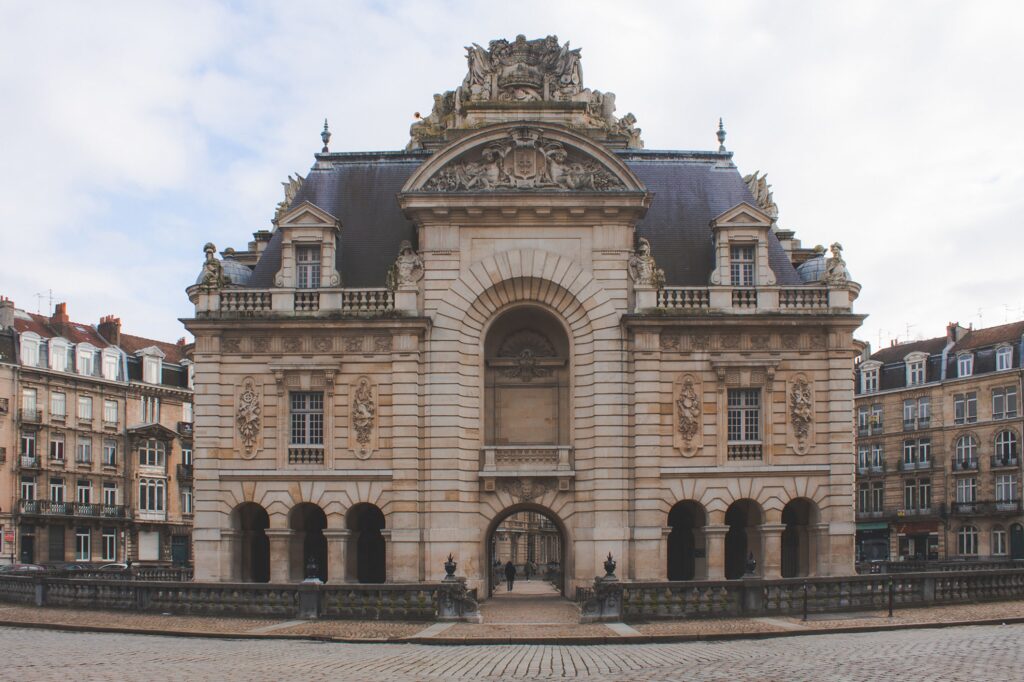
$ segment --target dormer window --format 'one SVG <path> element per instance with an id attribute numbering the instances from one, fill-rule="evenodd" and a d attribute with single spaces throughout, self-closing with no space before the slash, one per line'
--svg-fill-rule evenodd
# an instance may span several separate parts
<path id="1" fill-rule="evenodd" d="M 117 352 L 110 349 L 105 349 L 102 354 L 102 377 L 109 380 L 117 380 L 119 373 L 119 358 Z"/>
<path id="2" fill-rule="evenodd" d="M 153 384 L 159 384 L 162 372 L 162 363 L 160 357 L 146 356 L 143 359 L 143 382 Z"/>
<path id="3" fill-rule="evenodd" d="M 973 375 L 973 355 L 968 353 L 958 355 L 958 377 L 967 377 Z"/>
<path id="4" fill-rule="evenodd" d="M 27 366 L 39 366 L 39 356 L 40 338 L 35 333 L 27 333 L 21 336 L 21 363 Z"/>
<path id="5" fill-rule="evenodd" d="M 877 391 L 879 386 L 879 367 L 873 364 L 865 366 L 861 364 L 861 393 L 872 393 Z"/>
<path id="6" fill-rule="evenodd" d="M 321 276 L 321 245 L 309 245 L 307 246 L 296 246 L 296 288 L 305 289 L 319 288 Z"/>
<path id="7" fill-rule="evenodd" d="M 95 375 L 95 362 L 96 352 L 94 348 L 84 344 L 80 344 L 77 350 L 77 369 L 79 374 L 89 376 Z"/>
<path id="8" fill-rule="evenodd" d="M 730 249 L 730 264 L 731 282 L 733 286 L 751 287 L 755 285 L 754 273 L 755 255 L 755 247 L 752 243 L 747 245 L 732 245 Z"/>
<path id="9" fill-rule="evenodd" d="M 908 355 L 905 359 L 907 373 L 906 382 L 908 386 L 920 385 L 925 383 L 926 379 L 926 363 L 927 355 L 923 353 Z"/>
<path id="10" fill-rule="evenodd" d="M 49 368 L 55 371 L 68 371 L 68 357 L 71 351 L 71 345 L 62 339 L 54 338 L 49 341 Z"/>
<path id="11" fill-rule="evenodd" d="M 1002 371 L 1012 369 L 1012 348 L 1009 346 L 1001 346 L 996 351 L 996 371 Z"/>

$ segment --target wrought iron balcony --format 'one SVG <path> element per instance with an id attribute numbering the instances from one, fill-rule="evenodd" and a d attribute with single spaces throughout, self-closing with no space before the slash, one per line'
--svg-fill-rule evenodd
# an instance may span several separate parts
<path id="1" fill-rule="evenodd" d="M 899 463 L 899 467 L 900 471 L 911 471 L 928 470 L 932 468 L 932 461 L 930 460 L 908 462 L 901 460 Z"/>
<path id="2" fill-rule="evenodd" d="M 953 471 L 956 472 L 963 472 L 978 471 L 978 460 L 976 459 L 964 460 L 954 459 L 952 463 Z"/>
<path id="3" fill-rule="evenodd" d="M 1008 468 L 1015 468 L 1019 466 L 1019 457 L 1015 454 L 1002 456 L 996 455 L 991 456 L 991 469 Z"/>
<path id="4" fill-rule="evenodd" d="M 42 413 L 40 409 L 36 408 L 22 408 L 19 412 L 19 418 L 22 423 L 34 423 L 36 424 L 41 423 Z"/>
<path id="5" fill-rule="evenodd" d="M 177 424 L 177 431 L 181 436 L 192 437 L 194 428 L 193 422 L 189 421 L 179 421 Z"/>
<path id="6" fill-rule="evenodd" d="M 19 509 L 22 514 L 29 514 L 45 516 L 65 516 L 91 518 L 126 519 L 126 511 L 124 505 L 112 505 L 97 503 L 84 503 L 65 501 L 41 500 L 34 500 L 20 499 L 19 504 Z"/>
<path id="7" fill-rule="evenodd" d="M 22 454 L 20 457 L 20 465 L 22 469 L 32 469 L 39 468 L 39 458 L 35 455 L 30 455 Z"/>
<path id="8" fill-rule="evenodd" d="M 884 510 L 857 510 L 856 515 L 857 519 L 878 519 L 883 518 L 885 513 Z"/>
<path id="9" fill-rule="evenodd" d="M 177 479 L 180 481 L 193 481 L 193 464 L 177 464 Z"/>

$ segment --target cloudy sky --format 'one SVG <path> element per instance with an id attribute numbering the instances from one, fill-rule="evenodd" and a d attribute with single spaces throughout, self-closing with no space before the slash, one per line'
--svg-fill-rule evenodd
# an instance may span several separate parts
<path id="1" fill-rule="evenodd" d="M 0 151 L 0 292 L 32 312 L 66 299 L 73 319 L 95 322 L 102 314 L 117 313 L 129 332 L 173 340 L 185 333 L 177 319 L 191 313 L 183 290 L 199 272 L 204 242 L 243 248 L 254 230 L 268 228 L 286 174 L 310 167 L 324 116 L 331 120 L 333 151 L 401 149 L 416 111 L 429 111 L 432 93 L 455 87 L 466 72 L 463 46 L 499 37 L 556 35 L 582 48 L 585 85 L 617 93 L 618 113 L 634 112 L 650 149 L 712 149 L 717 118 L 723 116 L 741 172 L 768 171 L 784 225 L 807 244 L 842 242 L 851 272 L 864 288 L 856 310 L 870 315 L 859 336 L 873 343 L 941 334 L 947 320 L 986 326 L 1024 318 L 1024 276 L 1018 264 L 1024 248 L 1024 88 L 1023 5 L 1012 2 L 579 2 L 290 2 L 7 2 L 0 5 Z"/>

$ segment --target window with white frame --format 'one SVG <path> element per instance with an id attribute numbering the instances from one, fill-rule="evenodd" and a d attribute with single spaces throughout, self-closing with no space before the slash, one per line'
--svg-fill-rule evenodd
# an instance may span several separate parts
<path id="1" fill-rule="evenodd" d="M 858 448 L 858 469 L 866 469 L 871 465 L 869 464 L 870 458 L 870 450 L 868 445 L 860 445 Z"/>
<path id="2" fill-rule="evenodd" d="M 21 395 L 21 408 L 25 417 L 31 419 L 39 419 L 37 396 L 37 390 L 33 388 L 23 388 Z"/>
<path id="3" fill-rule="evenodd" d="M 20 480 L 20 491 L 21 499 L 28 501 L 32 501 L 36 499 L 36 481 L 34 477 L 30 476 L 22 476 Z"/>
<path id="4" fill-rule="evenodd" d="M 22 431 L 20 437 L 20 455 L 27 457 L 35 457 L 37 452 L 36 443 L 36 432 L 32 431 Z"/>
<path id="5" fill-rule="evenodd" d="M 904 481 L 904 491 L 903 508 L 907 510 L 917 510 L 917 487 L 916 480 L 909 479 Z"/>
<path id="6" fill-rule="evenodd" d="M 1000 474 L 996 476 L 996 501 L 1003 503 L 1010 503 L 1017 501 L 1017 478 L 1016 474 Z"/>
<path id="7" fill-rule="evenodd" d="M 968 353 L 964 353 L 957 356 L 958 377 L 967 377 L 973 375 L 973 354 Z"/>
<path id="8" fill-rule="evenodd" d="M 919 465 L 926 465 L 930 463 L 931 438 L 922 438 L 917 440 L 917 457 Z"/>
<path id="9" fill-rule="evenodd" d="M 56 419 L 63 419 L 66 417 L 67 409 L 67 405 L 66 394 L 62 392 L 52 392 L 50 398 L 50 406 L 51 418 Z"/>
<path id="10" fill-rule="evenodd" d="M 992 391 L 992 419 L 1016 418 L 1017 414 L 1017 387 L 1013 386 L 994 388 Z"/>
<path id="11" fill-rule="evenodd" d="M 870 424 L 872 433 L 881 433 L 883 429 L 883 409 L 881 404 L 876 404 L 871 406 Z"/>
<path id="12" fill-rule="evenodd" d="M 733 245 L 730 248 L 730 264 L 731 284 L 734 286 L 754 286 L 755 282 L 754 272 L 755 258 L 755 246 L 751 244 Z"/>
<path id="13" fill-rule="evenodd" d="M 117 460 L 117 440 L 108 438 L 103 440 L 102 466 L 116 466 Z"/>
<path id="14" fill-rule="evenodd" d="M 871 494 L 873 511 L 880 512 L 884 510 L 884 484 L 881 482 L 871 483 Z"/>
<path id="15" fill-rule="evenodd" d="M 1003 371 L 1012 369 L 1012 358 L 1013 352 L 1011 347 L 1007 346 L 1001 346 L 996 351 L 996 371 Z"/>
<path id="16" fill-rule="evenodd" d="M 68 360 L 71 353 L 71 345 L 62 339 L 54 338 L 49 341 L 49 369 L 56 371 L 67 371 L 69 364 Z"/>
<path id="17" fill-rule="evenodd" d="M 1003 555 L 1007 554 L 1007 531 L 1001 526 L 995 526 L 992 530 L 992 549 L 991 553 L 994 555 Z"/>
<path id="18" fill-rule="evenodd" d="M 290 397 L 290 421 L 291 425 L 290 444 L 297 446 L 319 446 L 323 444 L 324 408 L 322 392 L 291 392 Z"/>
<path id="19" fill-rule="evenodd" d="M 871 446 L 872 451 L 871 458 L 871 468 L 880 469 L 883 467 L 884 455 L 883 445 L 880 443 L 876 443 Z"/>
<path id="20" fill-rule="evenodd" d="M 729 389 L 727 398 L 728 406 L 727 424 L 728 432 L 728 442 L 759 442 L 761 438 L 760 423 L 760 389 Z"/>
<path id="21" fill-rule="evenodd" d="M 907 361 L 907 381 L 908 385 L 917 385 L 924 384 L 926 375 L 925 370 L 925 361 L 921 358 L 920 360 Z"/>
<path id="22" fill-rule="evenodd" d="M 91 558 L 91 543 L 90 530 L 87 528 L 78 528 L 75 533 L 76 561 L 89 561 Z"/>
<path id="23" fill-rule="evenodd" d="M 861 369 L 862 393 L 870 393 L 878 391 L 879 379 L 879 370 L 877 366 L 873 366 Z"/>
<path id="24" fill-rule="evenodd" d="M 995 452 L 996 462 L 1001 465 L 1016 463 L 1018 451 L 1018 439 L 1015 432 L 1008 430 L 1003 430 L 996 435 L 995 442 Z"/>
<path id="25" fill-rule="evenodd" d="M 191 402 L 184 402 L 182 405 L 182 421 L 190 423 L 193 422 L 193 406 Z"/>
<path id="26" fill-rule="evenodd" d="M 918 428 L 927 428 L 930 424 L 930 397 L 922 397 L 918 399 L 917 413 L 918 423 Z"/>
<path id="27" fill-rule="evenodd" d="M 903 416 L 904 430 L 911 430 L 916 428 L 917 412 L 917 401 L 914 399 L 905 399 L 903 405 Z"/>
<path id="28" fill-rule="evenodd" d="M 114 381 L 118 379 L 120 362 L 117 352 L 108 349 L 103 351 L 102 356 L 102 375 L 105 379 Z"/>
<path id="29" fill-rule="evenodd" d="M 857 507 L 857 511 L 862 512 L 870 512 L 871 510 L 870 488 L 868 483 L 862 483 L 858 485 Z"/>
<path id="30" fill-rule="evenodd" d="M 973 477 L 957 478 L 956 489 L 956 502 L 960 504 L 970 504 L 976 502 L 977 498 L 977 479 Z"/>
<path id="31" fill-rule="evenodd" d="M 118 403 L 116 400 L 104 399 L 104 407 L 103 420 L 105 424 L 112 425 L 116 425 L 118 422 Z"/>
<path id="32" fill-rule="evenodd" d="M 193 514 L 193 492 L 192 488 L 183 488 L 181 492 L 182 500 L 182 513 L 189 515 Z"/>
<path id="33" fill-rule="evenodd" d="M 958 554 L 965 556 L 974 556 L 978 554 L 978 531 L 976 527 L 972 526 L 964 526 L 958 531 L 957 538 L 957 544 Z"/>
<path id="34" fill-rule="evenodd" d="M 77 416 L 80 421 L 91 421 L 93 417 L 93 402 L 91 397 L 83 396 L 78 397 L 78 405 Z"/>
<path id="35" fill-rule="evenodd" d="M 50 501 L 60 503 L 65 502 L 65 494 L 64 479 L 60 478 L 51 478 L 49 488 L 49 497 Z"/>
<path id="36" fill-rule="evenodd" d="M 103 561 L 116 561 L 117 534 L 115 529 L 107 528 L 102 529 L 102 555 L 101 557 Z"/>
<path id="37" fill-rule="evenodd" d="M 140 398 L 140 403 L 143 423 L 159 423 L 160 419 L 160 400 L 156 397 L 148 397 L 144 396 Z"/>
<path id="38" fill-rule="evenodd" d="M 972 435 L 968 434 L 959 437 L 956 442 L 955 447 L 955 461 L 959 468 L 973 468 L 976 462 L 977 444 L 977 439 Z"/>
<path id="39" fill-rule="evenodd" d="M 118 505 L 118 491 L 116 483 L 110 482 L 103 482 L 103 505 L 112 507 Z"/>
<path id="40" fill-rule="evenodd" d="M 79 374 L 87 376 L 94 376 L 96 367 L 95 364 L 96 352 L 95 348 L 89 346 L 79 345 L 77 353 L 77 369 Z"/>
<path id="41" fill-rule="evenodd" d="M 161 383 L 162 365 L 162 361 L 160 357 L 149 355 L 143 357 L 143 382 L 151 384 L 157 384 Z"/>
<path id="42" fill-rule="evenodd" d="M 79 436 L 77 441 L 76 462 L 86 464 L 91 463 L 92 459 L 92 439 L 88 437 Z"/>
<path id="43" fill-rule="evenodd" d="M 183 447 L 181 451 L 182 463 L 187 466 L 191 466 L 193 463 L 193 458 L 192 451 L 191 447 Z"/>
<path id="44" fill-rule="evenodd" d="M 154 439 L 148 439 L 139 444 L 139 464 L 142 466 L 163 467 L 165 463 L 165 446 L 164 442 Z"/>
<path id="45" fill-rule="evenodd" d="M 918 509 L 924 511 L 930 510 L 931 506 L 931 483 L 930 478 L 918 479 Z"/>
<path id="46" fill-rule="evenodd" d="M 977 392 L 970 392 L 954 395 L 954 424 L 973 423 L 977 421 Z"/>
<path id="47" fill-rule="evenodd" d="M 153 479 L 141 478 L 139 482 L 139 509 L 143 511 L 156 512 L 161 512 L 165 510 L 165 482 L 161 479 Z"/>
<path id="48" fill-rule="evenodd" d="M 905 440 L 903 443 L 903 463 L 905 468 L 912 468 L 916 466 L 917 452 L 917 440 Z"/>
<path id="49" fill-rule="evenodd" d="M 319 288 L 321 279 L 321 245 L 307 245 L 305 246 L 296 246 L 295 250 L 296 258 L 296 287 L 302 289 Z"/>
<path id="50" fill-rule="evenodd" d="M 870 412 L 868 406 L 858 406 L 857 420 L 858 432 L 862 435 L 866 435 L 869 431 L 869 426 Z"/>
<path id="51" fill-rule="evenodd" d="M 51 460 L 60 461 L 65 461 L 65 437 L 63 432 L 51 432 L 49 446 L 49 456 Z"/>
<path id="52" fill-rule="evenodd" d="M 85 480 L 78 480 L 76 486 L 76 501 L 80 504 L 91 504 L 91 497 L 92 487 L 90 482 Z"/>
<path id="53" fill-rule="evenodd" d="M 34 367 L 40 366 L 40 349 L 41 341 L 39 336 L 31 332 L 23 334 L 20 338 L 21 361 L 23 365 Z"/>

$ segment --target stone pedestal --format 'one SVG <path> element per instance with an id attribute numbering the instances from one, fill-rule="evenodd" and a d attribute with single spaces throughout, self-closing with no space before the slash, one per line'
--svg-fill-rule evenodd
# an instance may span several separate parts
<path id="1" fill-rule="evenodd" d="M 294 531 L 287 529 L 267 529 L 265 532 L 269 541 L 270 567 L 270 583 L 289 583 L 290 555 L 290 545 Z"/>
<path id="2" fill-rule="evenodd" d="M 329 584 L 338 584 L 348 581 L 347 568 L 347 551 L 352 533 L 346 529 L 324 529 L 323 534 L 327 543 L 327 557 L 328 565 L 327 576 Z"/>
<path id="3" fill-rule="evenodd" d="M 762 568 L 761 575 L 767 579 L 776 579 L 781 578 L 782 532 L 786 529 L 784 524 L 764 524 L 760 527 L 763 545 L 763 551 L 760 564 Z"/>
<path id="4" fill-rule="evenodd" d="M 704 527 L 706 554 L 707 580 L 723 580 L 725 565 L 725 537 L 730 527 L 724 525 L 709 525 Z"/>

